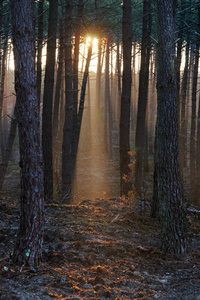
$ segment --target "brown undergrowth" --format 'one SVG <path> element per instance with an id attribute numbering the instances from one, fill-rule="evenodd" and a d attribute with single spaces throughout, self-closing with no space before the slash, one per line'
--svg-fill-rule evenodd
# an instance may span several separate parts
<path id="1" fill-rule="evenodd" d="M 195 210 L 188 215 L 188 220 L 191 225 L 188 233 L 190 241 L 188 253 L 180 256 L 160 252 L 160 232 L 158 222 L 149 218 L 147 214 L 136 213 L 136 207 L 118 198 L 109 199 L 108 197 L 92 200 L 85 200 L 76 205 L 53 204 L 45 205 L 46 219 L 43 253 L 44 260 L 40 266 L 33 268 L 13 265 L 10 256 L 13 250 L 19 219 L 18 195 L 15 189 L 3 191 L 0 198 L 0 299 L 105 299 L 200 299 L 200 240 L 199 213 Z"/>

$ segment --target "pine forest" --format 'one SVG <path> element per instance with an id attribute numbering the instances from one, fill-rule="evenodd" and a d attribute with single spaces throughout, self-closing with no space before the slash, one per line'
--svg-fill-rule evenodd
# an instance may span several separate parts
<path id="1" fill-rule="evenodd" d="M 163 299 L 200 300 L 200 158 L 198 154 L 200 144 L 200 0 L 0 0 L 0 299 L 75 299 Z"/>

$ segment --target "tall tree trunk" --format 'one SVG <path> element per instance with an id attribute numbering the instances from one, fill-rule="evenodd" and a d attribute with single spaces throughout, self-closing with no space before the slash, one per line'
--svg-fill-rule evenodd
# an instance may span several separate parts
<path id="1" fill-rule="evenodd" d="M 176 91 L 176 76 L 174 68 L 175 50 L 175 7 L 173 1 L 169 0 L 156 0 L 156 20 L 157 38 L 158 42 L 157 47 L 157 99 L 158 103 L 157 112 L 156 137 L 155 143 L 156 155 L 155 153 L 154 195 L 157 202 L 157 207 L 159 204 L 159 214 L 161 222 L 162 236 L 162 247 L 163 251 L 177 253 L 183 253 L 186 249 L 186 243 L 184 231 L 185 227 L 183 210 L 179 163 L 178 142 L 178 125 L 177 114 Z"/>
<path id="2" fill-rule="evenodd" d="M 109 44 L 110 46 L 109 37 L 107 40 L 106 54 L 105 73 L 105 105 L 106 103 L 105 110 L 105 114 L 107 118 L 105 120 L 106 125 L 105 130 L 105 142 L 107 146 L 108 154 L 109 152 L 109 157 L 112 158 L 112 115 L 111 101 L 110 90 L 110 78 L 109 74 L 110 58 L 110 49 Z"/>
<path id="3" fill-rule="evenodd" d="M 37 47 L 38 45 L 37 54 L 37 77 L 36 81 L 37 89 L 38 105 L 39 113 L 40 111 L 41 93 L 42 72 L 42 52 L 43 34 L 43 8 L 44 0 L 39 0 L 38 5 L 38 38 Z"/>
<path id="4" fill-rule="evenodd" d="M 13 256 L 13 261 L 23 264 L 33 265 L 41 260 L 42 256 L 43 231 L 44 223 L 44 204 L 43 179 L 42 152 L 40 138 L 40 127 L 36 86 L 35 73 L 35 65 L 34 12 L 34 0 L 12 0 L 12 7 L 13 41 L 14 50 L 15 66 L 16 114 L 18 122 L 20 153 L 20 161 L 21 193 L 20 202 L 21 208 L 19 230 Z"/>
<path id="5" fill-rule="evenodd" d="M 101 66 L 102 50 L 102 41 L 99 37 L 98 44 L 98 60 L 97 65 L 96 82 L 96 90 L 95 105 L 95 109 L 96 113 L 99 112 L 100 107 L 100 103 L 101 87 Z"/>
<path id="6" fill-rule="evenodd" d="M 59 38 L 60 43 L 58 51 L 57 77 L 56 80 L 55 95 L 53 113 L 53 137 L 53 176 L 54 186 L 57 191 L 59 191 L 60 190 L 59 185 L 59 177 L 61 173 L 60 170 L 60 164 L 61 160 L 60 158 L 60 154 L 62 150 L 61 141 L 59 138 L 60 137 L 59 132 L 59 128 L 63 120 L 61 119 L 61 115 L 59 115 L 59 109 L 61 105 L 61 95 L 62 91 L 61 86 L 63 78 L 64 68 L 64 28 L 63 19 L 64 18 L 60 17 L 60 40 Z"/>
<path id="7" fill-rule="evenodd" d="M 72 147 L 72 163 L 71 167 L 72 173 L 72 179 L 74 180 L 75 175 L 76 163 L 77 155 L 78 151 L 78 147 L 79 143 L 80 135 L 82 120 L 84 108 L 85 99 L 86 87 L 88 78 L 90 61 L 91 61 L 93 44 L 93 39 L 92 39 L 89 46 L 88 51 L 85 68 L 82 83 L 81 92 L 79 105 L 79 109 L 76 120 L 76 126 L 73 130 Z"/>
<path id="8" fill-rule="evenodd" d="M 117 75 L 118 92 L 117 105 L 117 119 L 120 120 L 120 113 L 121 95 L 122 91 L 121 86 L 121 61 L 120 50 L 120 46 L 119 39 L 117 39 L 117 52 L 116 63 L 117 69 L 116 67 Z"/>
<path id="9" fill-rule="evenodd" d="M 130 111 L 131 89 L 131 83 L 132 79 L 131 72 L 131 62 L 132 42 L 131 38 L 132 34 L 131 15 L 131 0 L 124 0 L 123 3 L 122 33 L 123 49 L 123 63 L 124 67 L 123 69 L 122 90 L 121 103 L 120 126 L 120 165 L 121 195 L 127 195 L 128 191 L 130 191 L 132 186 L 130 181 L 126 182 L 123 177 L 131 172 L 130 171 L 129 167 L 130 161 L 130 156 L 128 152 L 130 151 L 130 144 L 129 140 L 130 132 Z"/>
<path id="10" fill-rule="evenodd" d="M 0 91 L 0 128 L 1 138 L 1 142 L 2 156 L 4 153 L 4 138 L 5 138 L 3 130 L 4 118 L 3 119 L 4 104 L 4 100 L 5 84 L 5 80 L 7 61 L 7 57 L 8 39 L 9 29 L 9 25 L 10 19 L 8 14 L 5 26 L 6 27 L 5 32 L 5 34 L 3 44 L 3 50 L 1 62 L 1 72 Z"/>
<path id="11" fill-rule="evenodd" d="M 53 102 L 54 80 L 55 59 L 56 45 L 57 19 L 58 11 L 58 0 L 51 0 L 50 3 L 49 8 L 48 31 L 47 52 L 46 68 L 45 72 L 44 87 L 43 106 L 42 127 L 42 142 L 44 162 L 44 190 L 45 200 L 52 201 L 53 197 L 53 178 L 52 145 L 52 110 Z"/>
<path id="12" fill-rule="evenodd" d="M 188 37 L 186 48 L 185 59 L 185 64 L 182 81 L 181 92 L 181 111 L 180 130 L 180 140 L 179 138 L 180 145 L 179 150 L 180 148 L 180 164 L 182 169 L 184 170 L 184 169 L 187 165 L 187 133 L 186 106 L 186 98 L 188 82 L 188 74 L 189 54 L 189 50 L 190 42 Z"/>
<path id="13" fill-rule="evenodd" d="M 197 154 L 196 156 L 196 176 L 197 176 L 195 184 L 195 192 L 194 203 L 195 205 L 199 205 L 200 203 L 200 160 Z M 196 149 L 200 149 L 200 92 L 199 94 L 199 104 L 198 111 L 197 128 L 197 136 Z M 200 33 L 200 5 L 198 8 L 198 33 Z M 200 43 L 198 40 L 197 45 L 198 50 L 200 47 Z"/>
<path id="14" fill-rule="evenodd" d="M 195 192 L 196 172 L 196 117 L 197 117 L 196 113 L 197 87 L 198 73 L 199 53 L 199 46 L 197 42 L 195 52 L 195 58 L 193 75 L 192 82 L 192 109 L 191 124 L 190 143 L 190 184 L 192 200 L 193 202 L 195 198 Z"/>
<path id="15" fill-rule="evenodd" d="M 61 89 L 61 85 L 62 77 L 64 69 L 63 67 L 64 63 L 64 34 L 63 21 L 61 17 L 60 20 L 60 43 L 58 53 L 58 66 L 56 82 L 55 96 L 53 114 L 53 149 L 56 145 L 56 139 L 58 131 L 59 119 L 59 113 L 60 101 Z"/>
<path id="16" fill-rule="evenodd" d="M 62 194 L 63 200 L 68 201 L 66 202 L 71 202 L 73 184 L 72 169 L 72 151 L 73 125 L 74 109 L 73 95 L 74 97 L 72 86 L 72 41 L 71 43 L 72 35 L 72 10 L 73 0 L 69 0 L 66 4 L 65 31 L 66 40 L 65 41 L 65 118 L 63 132 L 62 156 Z"/>
<path id="17" fill-rule="evenodd" d="M 82 16 L 83 12 L 84 4 L 83 0 L 79 0 L 78 4 L 78 8 L 76 24 L 75 43 L 74 50 L 74 54 L 73 73 L 73 92 L 74 110 L 74 121 L 75 123 L 77 113 L 78 105 L 78 89 L 79 91 L 78 84 L 78 71 L 79 57 L 80 39 L 80 28 L 82 21 Z"/>
<path id="18" fill-rule="evenodd" d="M 151 38 L 150 40 L 151 30 L 151 13 L 149 9 L 150 0 L 143 0 L 143 30 L 142 34 L 141 57 L 141 64 L 139 84 L 138 112 L 137 115 L 136 138 L 135 144 L 136 150 L 136 154 L 135 177 L 135 186 L 137 194 L 141 197 L 141 188 L 143 180 L 144 162 L 145 137 L 146 125 L 146 115 L 148 95 L 149 70 L 150 48 Z M 150 18 L 150 23 L 149 21 Z"/>

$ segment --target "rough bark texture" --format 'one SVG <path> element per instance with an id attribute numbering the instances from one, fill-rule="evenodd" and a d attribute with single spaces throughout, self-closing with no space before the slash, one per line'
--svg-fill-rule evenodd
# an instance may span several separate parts
<path id="1" fill-rule="evenodd" d="M 42 142 L 44 162 L 44 188 L 45 200 L 50 201 L 53 199 L 53 173 L 52 150 L 52 111 L 53 101 L 54 79 L 55 58 L 56 44 L 57 18 L 58 6 L 58 0 L 50 0 L 49 13 L 48 30 L 47 53 L 46 68 L 45 73 L 44 86 L 43 107 L 42 130 Z"/>
<path id="2" fill-rule="evenodd" d="M 123 52 L 123 64 L 124 62 L 122 85 L 121 107 L 120 122 L 120 169 L 121 191 L 121 195 L 126 195 L 131 188 L 131 183 L 127 182 L 123 179 L 124 175 L 128 175 L 130 171 L 129 166 L 130 161 L 130 157 L 128 153 L 130 150 L 130 144 L 129 140 L 130 132 L 130 110 L 131 88 L 131 83 L 132 79 L 131 72 L 131 58 L 132 44 L 131 37 L 132 33 L 131 18 L 131 0 L 123 0 L 123 11 L 122 30 Z"/>
<path id="3" fill-rule="evenodd" d="M 173 1 L 169 0 L 156 0 L 157 34 L 158 43 L 157 46 L 157 97 L 158 104 L 157 111 L 157 121 L 155 147 L 156 151 L 155 158 L 155 165 L 154 200 L 157 199 L 157 205 L 159 205 L 159 214 L 161 222 L 162 234 L 162 247 L 163 251 L 178 253 L 183 253 L 186 249 L 186 244 L 184 232 L 184 215 L 182 205 L 182 198 L 179 163 L 178 144 L 178 127 L 177 114 L 176 91 L 176 77 L 174 69 L 175 49 L 175 36 L 174 32 L 175 20 L 175 9 Z"/>
<path id="4" fill-rule="evenodd" d="M 44 222 L 44 208 L 43 177 L 42 154 L 40 138 L 40 128 L 37 97 L 35 74 L 35 51 L 34 26 L 33 22 L 34 18 L 34 0 L 12 0 L 13 41 L 15 62 L 15 79 L 16 101 L 16 115 L 18 122 L 19 136 L 20 154 L 21 198 L 20 203 L 21 207 L 20 222 L 19 230 L 13 256 L 13 261 L 19 263 L 32 265 L 40 260 L 42 256 L 43 228 Z"/>

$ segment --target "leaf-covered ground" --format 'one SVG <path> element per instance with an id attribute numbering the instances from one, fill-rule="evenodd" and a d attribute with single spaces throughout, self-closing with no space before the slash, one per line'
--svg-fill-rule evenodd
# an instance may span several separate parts
<path id="1" fill-rule="evenodd" d="M 190 224 L 189 231 L 189 248 L 188 253 L 178 256 L 160 252 L 160 234 L 159 225 L 156 221 L 149 218 L 147 214 L 136 213 L 134 208 L 120 198 L 87 200 L 78 205 L 51 204 L 45 206 L 46 218 L 44 244 L 44 260 L 41 265 L 34 269 L 13 265 L 10 259 L 10 254 L 13 250 L 19 219 L 18 196 L 14 188 L 3 192 L 0 197 L 0 299 L 32 299 L 36 300 L 43 299 L 119 299 L 182 299 L 189 300 L 200 299 L 200 221 L 198 212 L 190 212 L 188 219 Z"/>

